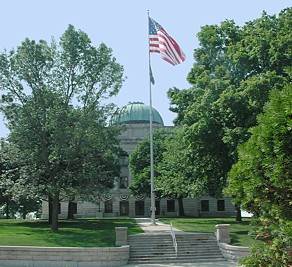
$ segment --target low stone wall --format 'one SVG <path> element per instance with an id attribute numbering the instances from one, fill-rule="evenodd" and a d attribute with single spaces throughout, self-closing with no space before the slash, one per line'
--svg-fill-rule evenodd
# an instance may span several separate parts
<path id="1" fill-rule="evenodd" d="M 218 243 L 220 249 L 223 255 L 227 260 L 232 261 L 237 261 L 241 258 L 249 255 L 250 251 L 251 250 L 247 247 L 237 246 L 230 245 L 226 243 Z"/>
<path id="2" fill-rule="evenodd" d="M 0 266 L 3 267 L 41 267 L 47 267 L 49 266 L 60 267 L 115 267 L 127 264 L 129 257 L 129 246 L 113 247 L 86 248 L 76 247 L 41 247 L 19 246 L 0 246 Z"/>
<path id="3" fill-rule="evenodd" d="M 234 246 L 224 243 L 218 243 L 220 249 L 223 255 L 227 260 L 232 261 L 237 261 L 241 258 L 249 255 L 250 254 L 250 250 L 248 247 L 238 246 Z M 289 263 L 292 263 L 292 248 L 288 248 L 287 250 L 289 261 Z"/>
<path id="4" fill-rule="evenodd" d="M 288 255 L 289 263 L 292 263 L 292 247 L 289 247 L 287 250 Z"/>

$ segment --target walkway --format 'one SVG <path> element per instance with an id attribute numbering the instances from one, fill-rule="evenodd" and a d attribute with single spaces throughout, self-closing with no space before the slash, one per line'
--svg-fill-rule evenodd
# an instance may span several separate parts
<path id="1" fill-rule="evenodd" d="M 158 234 L 165 233 L 165 232 L 169 233 L 170 229 L 170 225 L 163 223 L 158 220 L 156 220 L 156 225 L 153 225 L 151 219 L 149 218 L 135 218 L 135 219 L 137 223 L 142 229 L 145 233 L 150 234 Z M 173 231 L 178 232 L 182 232 L 182 231 L 175 228 L 173 228 Z"/>

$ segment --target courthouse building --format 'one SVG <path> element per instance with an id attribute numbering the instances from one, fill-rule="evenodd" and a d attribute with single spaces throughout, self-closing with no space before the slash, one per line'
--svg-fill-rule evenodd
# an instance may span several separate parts
<path id="1" fill-rule="evenodd" d="M 114 123 L 121 124 L 124 129 L 119 136 L 120 144 L 125 156 L 120 161 L 120 177 L 117 178 L 114 188 L 107 193 L 102 195 L 101 199 L 95 203 L 81 201 L 77 201 L 70 205 L 76 218 L 81 217 L 115 217 L 119 216 L 142 217 L 150 217 L 150 198 L 143 195 L 137 196 L 133 196 L 128 188 L 132 178 L 129 169 L 128 157 L 135 148 L 139 142 L 149 135 L 149 112 L 150 107 L 140 102 L 133 102 L 121 108 L 119 112 L 114 118 Z M 198 217 L 201 216 L 222 216 L 235 215 L 235 209 L 230 198 L 222 198 L 218 199 L 208 196 L 197 198 L 187 198 L 183 199 L 185 215 Z M 163 199 L 156 199 L 156 212 L 157 216 L 178 216 L 178 204 L 176 199 L 161 198 Z M 164 126 L 163 119 L 157 110 L 153 107 L 152 111 L 153 117 L 153 129 L 164 128 L 172 129 L 172 126 Z M 67 218 L 68 212 L 68 202 L 61 202 L 59 209 L 59 218 Z M 48 207 L 47 202 L 43 202 L 42 209 L 42 218 L 48 218 Z"/>

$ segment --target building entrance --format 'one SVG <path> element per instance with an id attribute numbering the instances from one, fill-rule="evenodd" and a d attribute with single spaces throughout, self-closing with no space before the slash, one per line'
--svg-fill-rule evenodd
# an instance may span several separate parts
<path id="1" fill-rule="evenodd" d="M 156 200 L 155 203 L 155 207 L 156 207 L 155 211 L 155 215 L 160 215 L 160 200 Z"/>
<path id="2" fill-rule="evenodd" d="M 129 214 L 129 202 L 127 201 L 120 201 L 120 216 L 128 216 Z"/>
<path id="3" fill-rule="evenodd" d="M 135 204 L 135 215 L 138 216 L 144 216 L 145 211 L 144 202 L 145 201 L 136 201 Z"/>

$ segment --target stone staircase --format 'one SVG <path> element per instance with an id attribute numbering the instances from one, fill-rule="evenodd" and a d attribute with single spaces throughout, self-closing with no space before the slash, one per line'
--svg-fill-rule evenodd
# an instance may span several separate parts
<path id="1" fill-rule="evenodd" d="M 178 252 L 176 255 L 173 245 L 172 238 L 169 233 L 141 234 L 129 236 L 130 254 L 129 264 L 130 263 L 189 263 L 215 261 L 225 261 L 220 251 L 214 236 L 210 234 L 197 234 L 178 232 L 176 236 Z"/>

